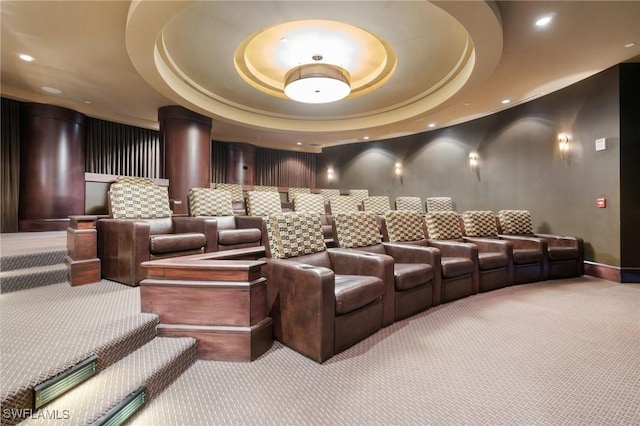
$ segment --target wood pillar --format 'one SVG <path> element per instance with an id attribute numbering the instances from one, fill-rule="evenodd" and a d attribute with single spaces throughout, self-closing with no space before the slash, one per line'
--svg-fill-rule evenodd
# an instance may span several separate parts
<path id="1" fill-rule="evenodd" d="M 230 143 L 227 145 L 226 162 L 226 182 L 247 185 L 256 185 L 256 149 L 253 145 L 242 143 Z"/>
<path id="2" fill-rule="evenodd" d="M 85 116 L 75 111 L 57 106 L 25 102 L 22 106 L 21 114 L 22 128 L 21 132 L 20 167 L 19 222 L 19 231 L 41 231 L 64 230 L 69 226 L 69 215 L 84 215 L 85 201 Z"/>
<path id="3" fill-rule="evenodd" d="M 160 124 L 160 137 L 165 149 L 165 176 L 169 181 L 169 197 L 181 203 L 174 203 L 174 214 L 188 214 L 187 198 L 189 189 L 193 187 L 209 187 L 211 182 L 211 137 L 212 119 L 188 110 L 180 106 L 165 106 L 158 109 L 158 117 Z"/>

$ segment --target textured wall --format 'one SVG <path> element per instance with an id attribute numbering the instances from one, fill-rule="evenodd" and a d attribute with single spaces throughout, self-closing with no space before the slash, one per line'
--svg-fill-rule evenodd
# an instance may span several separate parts
<path id="1" fill-rule="evenodd" d="M 620 267 L 620 146 L 619 67 L 614 67 L 570 87 L 528 103 L 470 122 L 447 128 L 391 140 L 340 146 L 323 150 L 318 159 L 317 187 L 330 187 L 326 175 L 327 167 L 334 167 L 335 177 L 332 187 L 369 189 L 372 195 L 388 195 L 392 199 L 399 195 L 430 196 L 452 196 L 457 211 L 474 210 L 527 209 L 531 211 L 536 231 L 581 236 L 585 239 L 586 259 Z M 570 152 L 561 159 L 556 136 L 562 132 L 571 134 Z M 478 168 L 474 171 L 469 168 L 468 154 L 476 150 L 480 157 Z M 595 152 L 595 139 L 607 137 L 608 150 Z M 402 179 L 394 176 L 394 164 L 399 161 L 404 168 Z M 607 197 L 607 209 L 598 209 L 595 202 L 597 197 Z"/>

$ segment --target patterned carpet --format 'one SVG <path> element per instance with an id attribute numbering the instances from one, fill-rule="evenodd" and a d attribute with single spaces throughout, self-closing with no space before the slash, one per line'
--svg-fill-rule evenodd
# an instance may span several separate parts
<path id="1" fill-rule="evenodd" d="M 640 425 L 640 286 L 616 283 L 586 277 L 517 286 L 478 295 L 441 306 L 389 327 L 320 365 L 276 342 L 271 350 L 253 363 L 197 362 L 132 421 L 131 425 L 366 425 Z"/>

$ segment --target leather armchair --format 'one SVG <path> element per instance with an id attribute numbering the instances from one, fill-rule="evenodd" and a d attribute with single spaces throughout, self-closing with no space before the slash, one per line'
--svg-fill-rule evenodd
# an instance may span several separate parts
<path id="1" fill-rule="evenodd" d="M 110 189 L 111 218 L 99 219 L 96 223 L 98 256 L 101 260 L 102 277 L 131 286 L 137 286 L 146 275 L 145 269 L 140 266 L 142 262 L 155 259 L 195 254 L 212 250 L 215 240 L 216 220 L 186 217 L 172 217 L 169 208 L 169 202 L 167 188 L 154 185 L 121 183 L 113 183 Z"/>
<path id="2" fill-rule="evenodd" d="M 459 299 L 477 293 L 478 265 L 477 247 L 468 243 L 427 240 L 424 218 L 421 213 L 403 210 L 388 211 L 383 220 L 382 231 L 384 240 L 394 242 L 398 244 L 431 247 L 440 252 L 440 283 L 433 286 L 433 306 Z"/>
<path id="3" fill-rule="evenodd" d="M 262 242 L 262 218 L 235 215 L 232 203 L 232 195 L 229 191 L 206 188 L 191 188 L 188 193 L 189 209 L 190 215 L 194 217 L 216 219 L 215 240 L 210 245 L 207 251 L 219 251 L 261 246 Z"/>
<path id="4" fill-rule="evenodd" d="M 377 216 L 371 213 L 362 212 L 337 214 L 334 219 L 334 237 L 338 247 L 391 256 L 394 260 L 394 286 L 389 298 L 385 296 L 384 317 L 383 326 L 385 326 L 430 308 L 433 303 L 434 287 L 436 294 L 439 290 L 441 277 L 440 251 L 436 249 L 426 247 L 410 246 L 386 242 L 382 242 Z"/>
<path id="5" fill-rule="evenodd" d="M 384 301 L 393 285 L 393 261 L 391 257 L 340 249 L 326 249 L 319 218 L 316 214 L 294 213 L 276 214 L 265 219 L 267 242 L 265 246 L 267 257 L 263 272 L 267 280 L 267 305 L 274 324 L 274 337 L 285 345 L 320 363 L 376 332 L 382 327 Z"/>
<path id="6" fill-rule="evenodd" d="M 544 254 L 547 249 L 547 242 L 540 238 L 518 236 L 514 238 L 505 238 L 498 235 L 497 219 L 493 212 L 489 211 L 467 211 L 461 214 L 463 234 L 470 241 L 479 238 L 497 240 L 507 240 L 513 245 L 513 255 L 512 280 L 513 284 L 521 284 L 539 281 L 546 279 L 546 274 L 544 258 Z"/>
<path id="7" fill-rule="evenodd" d="M 475 292 L 484 292 L 504 287 L 512 284 L 513 248 L 511 242 L 479 238 L 473 238 L 463 237 L 459 215 L 455 212 L 433 212 L 425 215 L 429 240 L 440 240 L 471 243 L 477 247 L 477 262 L 478 266 Z"/>
<path id="8" fill-rule="evenodd" d="M 534 233 L 530 211 L 525 210 L 500 210 L 498 214 L 498 222 L 500 235 L 505 239 L 514 240 L 524 237 L 544 240 L 548 244 L 544 252 L 545 276 L 550 279 L 577 277 L 584 275 L 584 244 L 583 239 L 579 237 Z"/>

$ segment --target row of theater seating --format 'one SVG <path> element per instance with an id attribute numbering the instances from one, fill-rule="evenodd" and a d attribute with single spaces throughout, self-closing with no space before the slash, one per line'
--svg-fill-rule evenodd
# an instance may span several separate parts
<path id="1" fill-rule="evenodd" d="M 189 217 L 171 216 L 167 189 L 148 182 L 131 182 L 123 180 L 112 184 L 110 192 L 111 218 L 98 220 L 98 255 L 101 259 L 103 277 L 136 286 L 146 275 L 140 263 L 152 259 L 239 248 L 264 246 L 267 264 L 262 272 L 267 278 L 269 312 L 274 321 L 274 335 L 279 340 L 320 363 L 383 327 L 442 303 L 515 284 L 583 275 L 583 244 L 581 238 L 534 234 L 529 212 L 518 210 L 464 212 L 446 211 L 422 213 L 417 211 L 384 209 L 383 213 L 351 208 L 330 215 L 320 194 L 296 194 L 292 212 L 283 212 L 278 194 L 256 191 L 247 192 L 246 207 L 253 216 L 235 215 L 229 191 L 193 187 L 189 192 Z"/>

